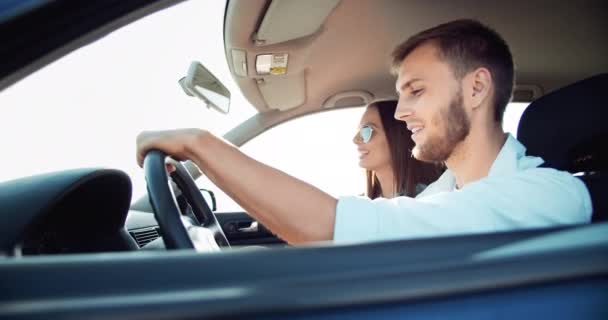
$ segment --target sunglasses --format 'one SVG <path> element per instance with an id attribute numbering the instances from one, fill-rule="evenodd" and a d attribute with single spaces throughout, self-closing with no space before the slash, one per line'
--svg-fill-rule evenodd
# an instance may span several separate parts
<path id="1" fill-rule="evenodd" d="M 374 129 L 370 126 L 369 125 L 365 125 L 359 129 L 359 135 L 363 143 L 366 144 L 371 140 Z"/>

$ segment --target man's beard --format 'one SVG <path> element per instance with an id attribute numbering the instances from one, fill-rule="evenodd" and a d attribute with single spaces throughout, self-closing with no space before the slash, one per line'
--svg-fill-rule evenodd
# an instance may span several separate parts
<path id="1" fill-rule="evenodd" d="M 464 109 L 462 91 L 460 90 L 452 99 L 447 109 L 447 112 L 441 112 L 435 115 L 431 122 L 434 127 L 439 128 L 445 128 L 442 133 L 432 136 L 429 135 L 425 143 L 420 145 L 416 145 L 413 150 L 413 154 L 416 159 L 427 162 L 445 162 L 453 152 L 456 146 L 466 138 L 470 131 L 470 121 Z"/>

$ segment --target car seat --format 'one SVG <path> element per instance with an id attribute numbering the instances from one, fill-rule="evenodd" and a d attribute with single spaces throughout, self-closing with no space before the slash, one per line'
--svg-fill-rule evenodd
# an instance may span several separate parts
<path id="1" fill-rule="evenodd" d="M 608 158 L 607 154 L 608 140 L 608 126 L 606 122 L 608 118 L 608 74 L 600 74 L 554 91 L 538 99 L 530 104 L 521 117 L 517 132 L 517 139 L 526 146 L 528 155 L 538 156 L 546 160 L 543 166 L 571 172 L 584 182 L 590 193 L 593 207 L 592 222 L 606 221 L 608 217 L 607 205 L 608 197 L 606 193 L 608 189 Z"/>

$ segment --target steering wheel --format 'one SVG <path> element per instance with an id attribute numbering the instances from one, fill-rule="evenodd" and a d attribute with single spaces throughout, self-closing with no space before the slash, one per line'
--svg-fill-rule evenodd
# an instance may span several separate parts
<path id="1" fill-rule="evenodd" d="M 167 249 L 195 249 L 199 251 L 218 251 L 223 247 L 231 247 L 218 221 L 183 164 L 175 160 L 158 150 L 151 150 L 146 155 L 144 161 L 144 169 L 148 193 L 155 217 L 160 227 L 161 235 Z M 193 216 L 186 216 L 180 211 L 175 194 L 170 182 L 166 164 L 172 164 L 176 170 L 170 175 L 192 208 Z"/>

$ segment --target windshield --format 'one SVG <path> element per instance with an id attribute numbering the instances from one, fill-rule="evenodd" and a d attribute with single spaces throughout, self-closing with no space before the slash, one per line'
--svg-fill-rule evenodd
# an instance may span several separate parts
<path id="1" fill-rule="evenodd" d="M 142 170 L 135 163 L 135 140 L 138 133 L 144 130 L 201 127 L 222 135 L 255 113 L 255 109 L 243 98 L 229 73 L 223 47 L 223 29 L 224 1 L 189 1 L 172 7 L 130 24 L 85 47 L 79 49 L 51 64 L 1 92 L 0 99 L 3 115 L 0 119 L 0 133 L 2 137 L 2 147 L 6 165 L 0 171 L 0 181 L 46 172 L 84 167 L 104 167 L 121 169 L 130 175 L 133 184 L 133 201 L 145 194 L 145 182 Z M 230 113 L 225 115 L 206 108 L 202 101 L 185 95 L 177 81 L 186 74 L 192 60 L 201 61 L 232 93 Z"/>

